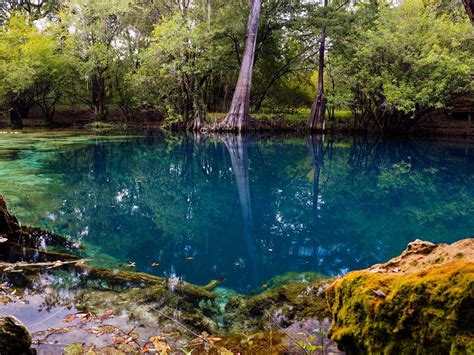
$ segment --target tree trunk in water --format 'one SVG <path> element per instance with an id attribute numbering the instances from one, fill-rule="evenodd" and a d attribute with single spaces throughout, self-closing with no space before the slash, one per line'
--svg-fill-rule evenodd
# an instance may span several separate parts
<path id="1" fill-rule="evenodd" d="M 98 73 L 94 77 L 92 81 L 92 99 L 94 107 L 94 114 L 97 120 L 104 120 L 107 115 L 107 110 L 105 106 L 105 84 L 104 79 L 102 73 Z"/>
<path id="2" fill-rule="evenodd" d="M 229 153 L 231 159 L 232 169 L 234 173 L 238 190 L 244 226 L 244 240 L 247 250 L 252 270 L 253 277 L 257 277 L 257 252 L 255 244 L 252 238 L 252 232 L 253 226 L 250 193 L 249 176 L 248 155 L 247 142 L 246 138 L 239 135 L 233 135 L 222 138 Z"/>
<path id="3" fill-rule="evenodd" d="M 251 88 L 256 43 L 258 28 L 261 6 L 261 0 L 252 0 L 252 4 L 249 15 L 246 35 L 244 52 L 242 60 L 238 79 L 231 106 L 229 112 L 224 120 L 219 125 L 219 130 L 232 131 L 243 131 L 247 129 L 249 125 L 250 92 Z"/>
<path id="4" fill-rule="evenodd" d="M 311 131 L 316 130 L 321 131 L 325 129 L 325 116 L 326 104 L 327 100 L 324 94 L 324 68 L 325 52 L 326 32 L 326 28 L 324 25 L 321 30 L 321 39 L 319 51 L 318 74 L 318 91 L 312 106 L 310 114 L 308 118 L 308 127 Z M 324 7 L 328 7 L 328 0 L 324 0 Z"/>
<path id="5" fill-rule="evenodd" d="M 474 0 L 463 0 L 463 3 L 466 11 L 472 24 L 474 24 Z"/>

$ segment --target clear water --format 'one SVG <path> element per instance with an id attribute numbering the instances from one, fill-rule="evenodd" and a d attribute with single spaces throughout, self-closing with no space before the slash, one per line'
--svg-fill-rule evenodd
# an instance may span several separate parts
<path id="1" fill-rule="evenodd" d="M 71 132 L 51 133 L 0 134 L 0 191 L 23 223 L 42 226 L 82 241 L 86 246 L 86 251 L 99 265 L 112 266 L 135 261 L 137 270 L 159 275 L 174 275 L 196 284 L 206 284 L 212 279 L 225 278 L 224 286 L 247 294 L 272 278 L 290 272 L 313 271 L 330 276 L 366 267 L 398 255 L 407 243 L 417 238 L 437 242 L 451 242 L 474 235 L 474 141 L 442 142 L 437 140 L 318 137 L 309 138 L 206 136 L 165 135 L 157 132 L 103 137 Z"/>

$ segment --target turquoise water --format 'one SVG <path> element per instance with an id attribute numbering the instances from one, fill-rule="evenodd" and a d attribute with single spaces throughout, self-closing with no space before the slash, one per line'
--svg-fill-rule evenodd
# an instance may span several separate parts
<path id="1" fill-rule="evenodd" d="M 48 228 L 83 242 L 96 264 L 113 267 L 134 261 L 138 271 L 167 276 L 176 276 L 197 284 L 206 284 L 212 279 L 224 278 L 223 286 L 247 293 L 256 290 L 270 279 L 286 273 L 312 271 L 328 275 L 336 275 L 384 261 L 399 254 L 409 242 L 417 238 L 438 242 L 451 242 L 474 235 L 474 142 L 465 141 L 451 142 L 402 138 L 397 139 L 318 137 L 285 138 L 281 137 L 191 136 L 163 134 L 158 132 L 141 133 L 127 136 L 96 136 L 76 132 L 0 134 L 0 190 L 22 222 Z"/>

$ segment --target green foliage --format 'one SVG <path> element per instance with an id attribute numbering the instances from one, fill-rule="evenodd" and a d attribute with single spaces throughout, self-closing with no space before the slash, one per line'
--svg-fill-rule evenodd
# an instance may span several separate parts
<path id="1" fill-rule="evenodd" d="M 358 110 L 367 117 L 371 112 L 380 128 L 393 129 L 395 124 L 406 128 L 428 110 L 444 107 L 455 95 L 471 93 L 473 88 L 470 76 L 474 67 L 471 25 L 465 18 L 453 19 L 452 14 L 447 12 L 436 13 L 421 0 L 404 1 L 397 6 L 382 5 L 369 16 L 373 18 L 369 24 L 356 22 L 352 38 L 345 44 L 346 50 L 335 53 L 335 71 L 346 79 L 346 87 L 341 92 L 351 92 L 353 111 Z M 396 117 L 395 123 L 387 121 Z M 402 125 L 408 120 L 407 126 Z"/>
<path id="2" fill-rule="evenodd" d="M 0 8 L 3 12 L 0 45 L 0 85 L 2 100 L 9 110 L 13 105 L 25 112 L 34 103 L 39 105 L 47 118 L 53 115 L 56 104 L 86 105 L 94 109 L 97 119 L 106 118 L 110 104 L 118 107 L 127 119 L 166 118 L 168 126 L 184 126 L 197 117 L 205 117 L 208 112 L 227 112 L 240 66 L 249 7 L 247 2 L 198 0 L 191 3 L 170 1 L 151 3 L 141 0 L 71 0 L 66 2 L 48 1 L 33 9 L 11 2 Z M 356 2 L 328 1 L 328 7 L 319 2 L 304 2 L 300 0 L 263 1 L 257 41 L 251 100 L 252 110 L 256 117 L 261 113 L 276 115 L 286 121 L 305 120 L 299 113 L 309 109 L 316 90 L 318 51 L 322 27 L 327 33 L 327 43 L 324 75 L 329 125 L 348 127 L 351 120 L 360 127 L 382 130 L 408 130 L 422 118 L 427 111 L 447 106 L 453 97 L 460 95 L 469 96 L 473 90 L 471 75 L 474 65 L 471 26 L 461 5 L 450 0 L 407 0 L 394 4 L 390 0 L 379 2 L 367 0 Z M 337 115 L 337 111 L 352 111 L 350 115 Z"/>

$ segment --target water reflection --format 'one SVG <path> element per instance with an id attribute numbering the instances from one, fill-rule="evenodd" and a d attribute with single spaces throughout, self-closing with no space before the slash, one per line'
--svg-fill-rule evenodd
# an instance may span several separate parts
<path id="1" fill-rule="evenodd" d="M 23 222 L 40 225 L 80 240 L 87 246 L 88 253 L 101 265 L 115 266 L 131 261 L 135 262 L 138 270 L 161 275 L 176 275 L 192 282 L 205 284 L 211 279 L 226 277 L 223 285 L 248 293 L 270 278 L 291 271 L 313 271 L 331 275 L 369 266 L 398 254 L 408 242 L 416 238 L 450 242 L 472 235 L 474 228 L 474 148 L 471 142 L 458 143 L 415 140 L 353 137 L 349 139 L 333 137 L 312 136 L 303 138 L 183 135 L 167 135 L 151 132 L 140 137 L 109 140 L 95 138 L 73 146 L 46 150 L 20 148 L 15 156 L 0 154 L 0 162 L 16 173 L 21 183 L 25 165 L 30 167 L 24 180 L 32 184 L 36 178 L 37 188 L 24 190 L 22 183 L 9 190 L 8 181 L 0 181 L 0 187 Z M 21 194 L 28 190 L 28 199 Z"/>

